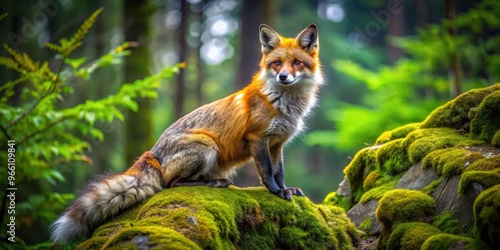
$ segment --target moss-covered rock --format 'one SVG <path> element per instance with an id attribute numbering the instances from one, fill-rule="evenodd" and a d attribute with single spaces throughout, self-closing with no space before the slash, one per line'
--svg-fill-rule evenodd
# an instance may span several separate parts
<path id="1" fill-rule="evenodd" d="M 421 222 L 411 222 L 409 223 L 402 223 L 397 225 L 392 231 L 389 237 L 387 245 L 385 249 L 390 250 L 419 250 L 424 242 L 430 237 L 442 233 L 439 229 L 429 224 Z"/>
<path id="2" fill-rule="evenodd" d="M 352 249 L 359 232 L 346 216 L 344 210 L 338 207 L 314 204 L 305 197 L 294 197 L 293 201 L 284 200 L 270 193 L 264 188 L 238 188 L 232 187 L 220 189 L 205 187 L 182 187 L 164 190 L 132 209 L 115 218 L 97 229 L 92 237 L 78 246 L 79 249 L 93 249 L 102 247 L 114 249 L 129 248 L 136 249 L 142 246 L 164 249 L 194 249 L 321 249 Z"/>
<path id="3" fill-rule="evenodd" d="M 434 110 L 421 124 L 421 128 L 432 128 L 445 127 L 459 129 L 467 125 L 471 120 L 469 115 L 471 110 L 473 110 L 479 106 L 487 96 L 496 91 L 500 90 L 500 84 L 497 83 L 489 87 L 477 89 L 474 89 L 462 94 L 453 100 Z"/>
<path id="4" fill-rule="evenodd" d="M 427 154 L 423 161 L 423 169 L 431 167 L 435 169 L 439 175 L 446 177 L 451 177 L 456 175 L 460 175 L 471 163 L 477 160 L 484 158 L 484 156 L 477 152 L 472 152 L 468 150 L 461 148 L 447 148 L 443 149 L 439 149 Z"/>
<path id="5" fill-rule="evenodd" d="M 359 228 L 368 232 L 368 236 L 380 236 L 378 247 L 383 248 L 394 245 L 402 248 L 411 246 L 399 240 L 406 235 L 411 235 L 410 225 L 418 221 L 419 228 L 433 228 L 441 231 L 438 237 L 432 236 L 426 241 L 427 247 L 449 247 L 463 249 L 478 248 L 487 244 L 496 247 L 499 243 L 492 239 L 500 238 L 500 224 L 498 220 L 500 211 L 500 198 L 497 194 L 500 183 L 500 83 L 486 88 L 472 90 L 465 93 L 434 110 L 423 122 L 410 124 L 382 133 L 373 145 L 358 152 L 344 171 L 346 178 L 350 184 L 350 194 L 344 194 L 345 197 L 352 197 L 348 215 Z M 382 224 L 382 229 L 377 231 L 376 226 L 379 220 Z M 421 243 L 428 235 L 417 240 Z M 374 212 L 378 221 L 372 219 Z M 387 243 L 392 236 L 391 245 Z M 442 239 L 442 244 L 438 241 L 433 239 Z M 450 234 L 461 235 L 456 237 Z"/>
<path id="6" fill-rule="evenodd" d="M 477 198 L 474 204 L 475 228 L 479 238 L 484 241 L 497 248 L 500 247 L 500 183 L 482 192 Z"/>
<path id="7" fill-rule="evenodd" d="M 487 142 L 491 142 L 497 132 L 500 131 L 500 90 L 498 90 L 486 96 L 477 109 L 470 123 L 471 135 Z"/>
<path id="8" fill-rule="evenodd" d="M 438 234 L 431 237 L 426 240 L 420 249 L 423 250 L 448 250 L 453 249 L 474 250 L 488 250 L 492 248 L 485 243 L 475 239 L 467 237 L 449 234 L 443 233 L 442 234 Z"/>
<path id="9" fill-rule="evenodd" d="M 422 221 L 429 221 L 434 213 L 435 203 L 433 198 L 419 191 L 414 190 L 396 189 L 387 192 L 380 200 L 376 213 L 377 218 L 386 230 L 390 230 L 394 224 L 403 222 Z"/>
<path id="10" fill-rule="evenodd" d="M 406 137 L 409 133 L 419 128 L 420 127 L 420 123 L 412 123 L 405 125 L 389 131 L 387 131 L 381 134 L 377 139 L 375 143 L 376 144 L 383 144 L 393 140 L 402 138 Z"/>
<path id="11" fill-rule="evenodd" d="M 481 185 L 483 189 L 487 189 L 491 187 L 500 183 L 500 168 L 494 170 L 488 171 L 468 171 L 462 174 L 460 181 L 458 190 L 459 194 L 465 194 L 471 189 L 473 184 L 477 183 Z"/>
<path id="12" fill-rule="evenodd" d="M 408 154 L 408 158 L 412 165 L 420 161 L 429 153 L 435 150 L 453 147 L 459 145 L 466 145 L 471 146 L 480 145 L 484 143 L 483 141 L 475 140 L 459 133 L 455 129 L 449 128 L 430 128 L 426 129 L 420 129 L 410 133 L 404 140 L 402 143 Z"/>
<path id="13" fill-rule="evenodd" d="M 397 189 L 386 192 L 382 198 L 376 210 L 376 218 L 382 225 L 381 237 L 377 245 L 377 249 L 384 249 L 386 248 L 394 225 L 406 222 L 423 222 L 430 221 L 435 211 L 435 202 L 431 197 L 419 191 L 399 189 Z"/>

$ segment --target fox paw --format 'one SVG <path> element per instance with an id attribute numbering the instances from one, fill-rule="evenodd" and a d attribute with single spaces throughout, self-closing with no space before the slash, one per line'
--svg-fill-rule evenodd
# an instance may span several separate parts
<path id="1" fill-rule="evenodd" d="M 303 196 L 304 196 L 304 194 L 300 188 L 285 188 L 283 189 L 279 189 L 275 194 L 280 197 L 287 200 L 292 200 L 292 195 Z"/>
<path id="2" fill-rule="evenodd" d="M 305 196 L 305 195 L 301 189 L 299 188 L 291 187 L 289 187 L 284 189 L 289 190 L 291 191 L 293 195 L 300 196 Z"/>
<path id="3" fill-rule="evenodd" d="M 217 188 L 224 188 L 230 186 L 232 183 L 233 182 L 227 179 L 213 179 L 215 180 L 211 180 L 206 183 L 206 186 Z"/>

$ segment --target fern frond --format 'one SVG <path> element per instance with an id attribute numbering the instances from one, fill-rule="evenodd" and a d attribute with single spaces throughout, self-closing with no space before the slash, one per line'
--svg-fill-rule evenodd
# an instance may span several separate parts
<path id="1" fill-rule="evenodd" d="M 7 68 L 14 69 L 12 70 L 18 71 L 19 65 L 19 64 L 15 62 L 12 58 L 4 57 L 0 57 L 0 65 L 4 65 Z"/>
<path id="2" fill-rule="evenodd" d="M 7 45 L 5 44 L 4 43 L 4 47 L 9 53 L 12 57 L 15 62 L 22 68 L 29 72 L 34 72 L 38 70 L 39 66 L 39 62 L 35 62 L 25 53 L 18 53 L 13 49 Z"/>
<path id="3" fill-rule="evenodd" d="M 81 45 L 81 41 L 92 26 L 95 22 L 99 14 L 102 12 L 103 8 L 97 10 L 87 19 L 84 22 L 73 36 L 69 39 L 63 38 L 59 40 L 59 44 L 47 43 L 46 42 L 45 46 L 50 49 L 58 52 L 62 54 L 64 58 L 68 57 L 70 53 Z"/>

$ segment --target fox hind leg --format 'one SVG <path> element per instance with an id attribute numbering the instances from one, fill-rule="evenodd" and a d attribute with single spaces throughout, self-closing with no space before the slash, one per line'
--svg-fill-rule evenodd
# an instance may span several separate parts
<path id="1" fill-rule="evenodd" d="M 190 134 L 182 137 L 175 146 L 176 148 L 176 153 L 169 157 L 165 157 L 166 160 L 163 165 L 165 170 L 165 179 L 167 179 L 167 187 L 192 186 L 227 187 L 233 183 L 230 180 L 225 178 L 214 178 L 214 176 L 221 177 L 217 165 L 217 160 L 218 150 L 214 141 L 208 136 L 200 134 Z"/>
<path id="2" fill-rule="evenodd" d="M 230 186 L 233 182 L 228 179 L 223 179 L 203 180 L 197 180 L 193 181 L 187 180 L 177 179 L 172 182 L 171 187 L 186 186 L 205 186 L 217 188 L 224 188 Z"/>

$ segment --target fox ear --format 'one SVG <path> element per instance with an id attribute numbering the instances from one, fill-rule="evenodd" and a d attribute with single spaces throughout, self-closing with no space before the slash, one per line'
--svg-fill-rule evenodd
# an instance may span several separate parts
<path id="1" fill-rule="evenodd" d="M 297 44 L 305 51 L 309 53 L 311 53 L 318 50 L 319 48 L 319 41 L 318 32 L 317 28 L 315 24 L 312 24 L 300 32 L 296 39 Z"/>
<path id="2" fill-rule="evenodd" d="M 277 47 L 280 42 L 282 41 L 278 33 L 273 30 L 272 28 L 265 24 L 261 24 L 259 28 L 260 32 L 260 41 L 262 46 L 261 49 L 263 54 L 267 54 Z"/>

